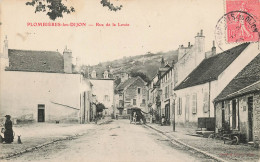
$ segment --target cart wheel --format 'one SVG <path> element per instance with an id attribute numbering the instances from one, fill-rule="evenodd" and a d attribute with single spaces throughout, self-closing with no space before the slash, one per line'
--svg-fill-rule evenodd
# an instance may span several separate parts
<path id="1" fill-rule="evenodd" d="M 238 145 L 239 143 L 239 138 L 236 136 L 235 135 L 233 140 L 234 144 Z"/>
<path id="2" fill-rule="evenodd" d="M 218 134 L 216 134 L 214 138 L 215 139 L 221 139 L 221 136 Z"/>
<path id="3" fill-rule="evenodd" d="M 214 139 L 214 134 L 210 134 L 208 137 L 208 139 Z"/>

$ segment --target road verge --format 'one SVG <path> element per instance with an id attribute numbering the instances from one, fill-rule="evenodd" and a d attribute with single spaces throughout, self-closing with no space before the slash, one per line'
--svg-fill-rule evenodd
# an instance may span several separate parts
<path id="1" fill-rule="evenodd" d="M 203 151 L 199 149 L 189 145 L 179 140 L 172 136 L 170 136 L 166 133 L 154 127 L 147 124 L 143 125 L 146 126 L 146 127 L 154 130 L 162 134 L 167 137 L 172 144 L 174 144 L 173 141 L 190 149 L 200 153 L 213 159 L 220 162 L 227 162 L 227 161 L 214 155 L 207 152 Z"/>

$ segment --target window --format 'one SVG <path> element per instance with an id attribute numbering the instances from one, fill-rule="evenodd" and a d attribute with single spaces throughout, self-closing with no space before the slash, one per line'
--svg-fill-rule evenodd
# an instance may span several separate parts
<path id="1" fill-rule="evenodd" d="M 104 101 L 110 101 L 110 99 L 108 95 L 104 95 Z"/>
<path id="2" fill-rule="evenodd" d="M 195 92 L 192 96 L 192 113 L 195 114 L 197 113 L 197 95 Z"/>
<path id="3" fill-rule="evenodd" d="M 138 88 L 138 94 L 141 94 L 141 88 Z"/>
<path id="4" fill-rule="evenodd" d="M 167 88 L 166 86 L 164 92 L 165 90 L 164 94 L 165 92 L 165 100 L 167 97 Z"/>
<path id="5" fill-rule="evenodd" d="M 136 105 L 136 99 L 133 99 L 133 105 Z"/>
<path id="6" fill-rule="evenodd" d="M 120 100 L 119 103 L 119 107 L 123 107 L 124 105 L 122 100 Z"/>
<path id="7" fill-rule="evenodd" d="M 182 98 L 178 98 L 177 103 L 177 115 L 181 115 L 182 113 Z"/>
<path id="8" fill-rule="evenodd" d="M 144 98 L 142 101 L 142 104 L 147 104 L 144 102 L 146 102 Z"/>
<path id="9" fill-rule="evenodd" d="M 96 78 L 96 72 L 97 71 L 93 70 L 91 76 L 92 78 Z"/>
<path id="10" fill-rule="evenodd" d="M 170 90 L 170 95 L 173 95 L 173 83 L 171 81 Z"/>
<path id="11" fill-rule="evenodd" d="M 105 71 L 104 74 L 104 78 L 107 79 L 108 77 L 108 71 Z"/>

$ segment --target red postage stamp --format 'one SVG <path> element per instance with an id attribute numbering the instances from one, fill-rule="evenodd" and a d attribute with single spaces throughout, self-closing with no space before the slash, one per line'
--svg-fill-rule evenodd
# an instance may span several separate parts
<path id="1" fill-rule="evenodd" d="M 259 29 L 260 25 L 259 21 L 260 15 L 260 0 L 226 0 L 226 21 L 227 37 L 227 41 L 228 43 L 241 42 L 254 42 L 259 41 Z"/>

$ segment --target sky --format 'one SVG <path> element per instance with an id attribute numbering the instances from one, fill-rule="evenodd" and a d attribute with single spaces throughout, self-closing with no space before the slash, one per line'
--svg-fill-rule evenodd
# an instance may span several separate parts
<path id="1" fill-rule="evenodd" d="M 77 12 L 67 15 L 66 13 L 63 18 L 59 18 L 53 21 L 44 13 L 34 13 L 35 8 L 25 5 L 26 0 L 0 0 L 0 18 L 1 24 L 0 28 L 1 40 L 1 46 L 2 48 L 5 35 L 7 35 L 10 49 L 40 50 L 53 51 L 58 50 L 61 54 L 66 46 L 72 50 L 73 58 L 79 58 L 81 64 L 94 65 L 100 62 L 108 61 L 130 56 L 140 55 L 149 52 L 155 53 L 158 52 L 166 52 L 171 50 L 175 50 L 182 44 L 187 46 L 188 42 L 194 43 L 194 38 L 198 32 L 202 29 L 205 36 L 205 45 L 206 51 L 210 50 L 212 46 L 212 42 L 215 38 L 214 33 L 217 22 L 224 14 L 224 1 L 220 0 L 110 0 L 115 5 L 123 5 L 123 9 L 116 12 L 110 11 L 105 7 L 100 4 L 100 0 L 67 0 L 67 4 L 74 7 Z M 27 23 L 35 23 L 41 23 L 48 22 L 71 23 L 86 23 L 87 27 L 56 27 L 52 26 L 48 27 L 31 26 L 27 26 Z M 97 23 L 103 24 L 110 23 L 123 24 L 127 23 L 130 26 L 95 26 Z M 88 26 L 90 23 L 94 26 Z M 216 52 L 220 52 L 218 48 Z"/>

